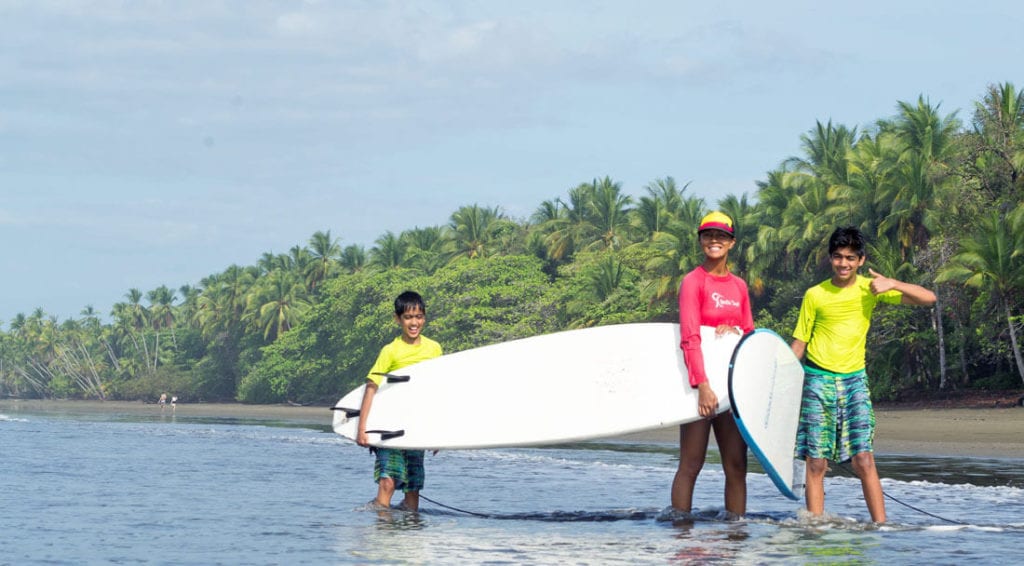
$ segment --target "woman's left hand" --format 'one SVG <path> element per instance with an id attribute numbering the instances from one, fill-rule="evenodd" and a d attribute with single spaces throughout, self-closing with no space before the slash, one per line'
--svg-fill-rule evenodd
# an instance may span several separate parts
<path id="1" fill-rule="evenodd" d="M 698 414 L 703 418 L 713 418 L 716 414 L 718 406 L 718 400 L 717 396 L 711 388 L 709 383 L 705 381 L 698 385 Z"/>
<path id="2" fill-rule="evenodd" d="M 727 334 L 741 334 L 740 329 L 735 326 L 725 324 L 721 324 L 716 327 L 716 336 L 721 336 Z"/>

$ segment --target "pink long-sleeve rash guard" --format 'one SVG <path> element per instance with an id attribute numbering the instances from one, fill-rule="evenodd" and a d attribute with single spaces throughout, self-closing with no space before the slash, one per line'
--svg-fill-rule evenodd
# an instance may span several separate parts
<path id="1" fill-rule="evenodd" d="M 730 273 L 725 276 L 713 276 L 702 267 L 697 267 L 685 276 L 681 284 L 679 295 L 679 303 L 681 338 L 680 344 L 688 370 L 690 385 L 695 388 L 701 383 L 707 381 L 701 345 L 700 327 L 726 325 L 739 327 L 744 334 L 754 329 L 747 285 L 741 278 Z"/>

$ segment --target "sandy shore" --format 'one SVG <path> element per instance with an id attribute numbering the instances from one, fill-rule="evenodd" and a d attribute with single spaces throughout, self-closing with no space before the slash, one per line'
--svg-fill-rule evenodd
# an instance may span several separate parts
<path id="1" fill-rule="evenodd" d="M 1024 408 L 883 409 L 876 409 L 877 426 L 875 444 L 876 453 L 884 454 L 1012 458 L 1024 459 Z M 655 440 L 663 442 L 678 442 L 677 428 L 672 428 L 629 435 L 623 438 L 631 440 Z"/>
<path id="2" fill-rule="evenodd" d="M 876 410 L 877 423 L 876 452 L 880 454 L 991 457 L 1024 459 L 1024 408 L 918 408 L 908 409 L 883 407 Z M 232 418 L 330 426 L 332 417 L 329 407 L 301 407 L 280 405 L 206 404 L 179 404 L 173 409 L 168 405 L 162 409 L 157 405 L 138 402 L 56 401 L 17 400 L 0 400 L 0 414 L 15 416 L 19 413 L 85 414 L 94 413 Z M 619 437 L 623 440 L 650 443 L 676 443 L 678 438 L 677 426 Z"/>

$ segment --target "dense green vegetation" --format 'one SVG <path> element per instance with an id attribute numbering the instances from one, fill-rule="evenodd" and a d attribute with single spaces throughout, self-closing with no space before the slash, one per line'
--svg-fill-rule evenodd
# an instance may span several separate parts
<path id="1" fill-rule="evenodd" d="M 732 253 L 733 269 L 751 283 L 756 322 L 789 337 L 804 289 L 828 276 L 826 238 L 837 225 L 857 225 L 872 238 L 867 264 L 881 273 L 935 289 L 940 300 L 934 309 L 878 308 L 869 341 L 869 372 L 876 397 L 893 398 L 907 391 L 1020 387 L 1024 374 L 1018 337 L 1024 288 L 1024 93 L 1008 83 L 989 86 L 966 123 L 925 99 L 898 103 L 896 115 L 862 130 L 821 122 L 802 137 L 802 155 L 785 160 L 760 183 L 754 196 L 729 196 L 716 203 L 706 203 L 670 177 L 654 180 L 633 197 L 608 176 L 583 183 L 562 196 L 540 203 L 530 219 L 509 218 L 499 206 L 466 205 L 452 213 L 449 224 L 383 233 L 371 249 L 343 244 L 328 231 L 314 233 L 306 246 L 295 246 L 285 255 L 266 254 L 251 266 L 234 265 L 190 287 L 129 290 L 104 323 L 90 307 L 79 318 L 60 321 L 41 310 L 14 318 L 0 335 L 0 394 L 29 397 L 153 399 L 166 390 L 186 401 L 235 399 L 247 402 L 329 403 L 362 381 L 380 346 L 395 335 L 390 312 L 392 298 L 405 289 L 419 290 L 428 301 L 428 335 L 440 341 L 448 352 L 562 329 L 636 321 L 676 319 L 676 292 L 681 277 L 700 260 L 694 234 L 699 217 L 718 207 L 737 220 L 738 244 Z"/>

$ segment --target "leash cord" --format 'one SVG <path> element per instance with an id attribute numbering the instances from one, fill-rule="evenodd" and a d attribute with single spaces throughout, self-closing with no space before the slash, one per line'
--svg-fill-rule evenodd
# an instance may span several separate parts
<path id="1" fill-rule="evenodd" d="M 883 490 L 883 495 L 887 498 L 905 507 L 927 516 L 953 524 L 962 525 L 968 525 L 966 523 L 937 515 L 909 504 L 891 495 Z M 495 518 L 495 515 L 475 512 L 462 509 L 439 502 L 426 496 L 421 493 L 420 498 L 432 504 L 449 510 L 467 515 L 483 518 Z M 849 477 L 858 478 L 856 474 L 843 463 L 837 464 Z"/>
<path id="2" fill-rule="evenodd" d="M 952 524 L 963 525 L 967 525 L 967 523 L 942 517 L 909 504 L 891 495 L 883 490 L 883 495 L 887 498 L 903 506 L 920 513 Z M 842 462 L 837 465 L 851 477 L 860 479 L 857 475 Z"/>
<path id="3" fill-rule="evenodd" d="M 494 515 L 479 513 L 461 509 L 438 502 L 420 493 L 420 498 L 433 504 L 452 511 L 482 518 L 494 518 Z"/>

